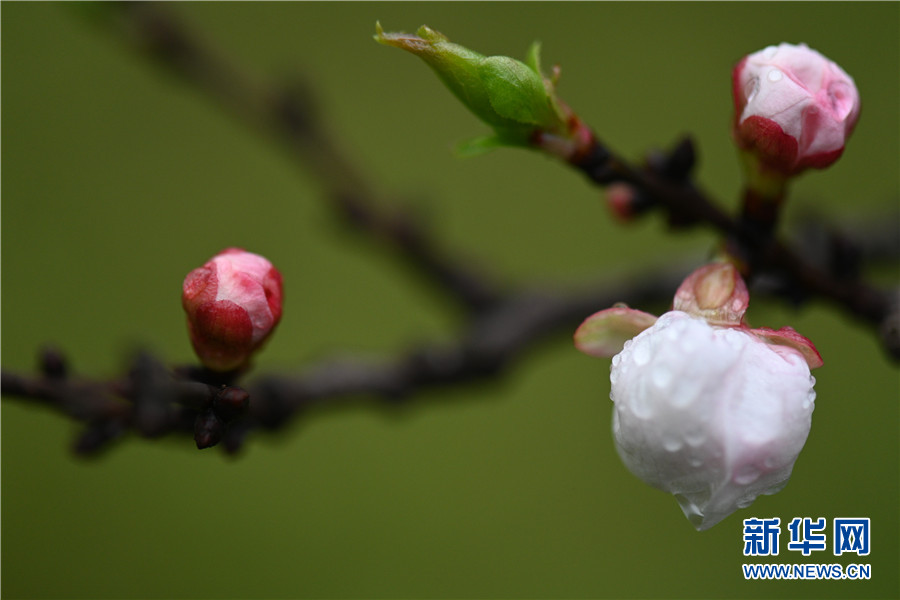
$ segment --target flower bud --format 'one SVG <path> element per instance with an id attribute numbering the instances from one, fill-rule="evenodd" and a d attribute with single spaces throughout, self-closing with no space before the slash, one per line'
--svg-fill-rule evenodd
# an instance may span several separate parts
<path id="1" fill-rule="evenodd" d="M 494 129 L 494 136 L 471 141 L 464 151 L 475 152 L 499 145 L 528 146 L 536 132 L 545 132 L 551 135 L 567 136 L 568 109 L 556 98 L 555 81 L 544 76 L 540 69 L 539 44 L 533 44 L 526 63 L 504 56 L 486 56 L 449 41 L 446 36 L 425 26 L 420 27 L 416 35 L 384 32 L 380 24 L 376 23 L 375 41 L 406 50 L 422 58 L 434 71 L 451 92 L 475 115 Z"/>
<path id="2" fill-rule="evenodd" d="M 658 318 L 620 305 L 590 316 L 575 333 L 576 348 L 592 356 L 613 356 L 610 372 L 614 440 L 625 466 L 646 483 L 675 495 L 684 513 L 698 530 L 709 528 L 739 508 L 749 506 L 759 495 L 776 493 L 786 484 L 809 432 L 815 396 L 810 369 L 821 366 L 822 359 L 809 340 L 788 327 L 778 330 L 749 328 L 742 319 L 749 303 L 747 288 L 736 269 L 729 263 L 715 263 L 699 268 L 681 283 L 674 300 L 674 309 Z"/>
<path id="3" fill-rule="evenodd" d="M 195 351 L 205 366 L 216 371 L 227 371 L 243 367 L 254 352 L 263 344 L 279 321 L 282 313 L 282 276 L 265 257 L 236 248 L 228 248 L 215 256 L 203 266 L 190 272 L 184 280 L 182 303 L 187 314 L 190 338 Z"/>
<path id="4" fill-rule="evenodd" d="M 622 223 L 630 223 L 635 221 L 653 207 L 653 200 L 640 190 L 630 183 L 616 182 L 607 186 L 605 191 L 606 205 L 615 219 Z"/>
<path id="5" fill-rule="evenodd" d="M 853 79 L 836 64 L 804 44 L 796 45 L 783 43 L 778 46 L 770 46 L 741 60 L 733 70 L 733 92 L 735 105 L 734 136 L 739 148 L 754 156 L 762 166 L 783 176 L 793 176 L 808 168 L 825 168 L 839 158 L 859 116 L 860 100 Z"/>
<path id="6" fill-rule="evenodd" d="M 624 345 L 624 350 L 612 359 L 610 397 L 614 403 L 613 432 L 618 453 L 629 470 L 647 483 L 674 495 L 686 516 L 698 530 L 707 529 L 736 510 L 750 505 L 760 494 L 774 494 L 785 486 L 810 430 L 815 394 L 809 368 L 802 356 L 786 346 L 773 346 L 740 328 L 718 328 L 677 310 L 662 315 L 655 324 Z"/>

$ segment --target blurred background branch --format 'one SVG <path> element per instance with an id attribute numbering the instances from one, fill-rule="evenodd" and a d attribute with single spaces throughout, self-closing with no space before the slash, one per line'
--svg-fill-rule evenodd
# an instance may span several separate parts
<path id="1" fill-rule="evenodd" d="M 107 3 L 2 3 L 2 299 L 2 557 L 4 598 L 622 598 L 897 598 L 900 450 L 897 371 L 869 326 L 816 296 L 796 309 L 778 277 L 755 277 L 748 316 L 751 326 L 794 327 L 815 342 L 826 364 L 815 371 L 817 398 L 811 433 L 786 489 L 698 535 L 667 496 L 649 488 L 624 467 L 613 445 L 608 361 L 589 358 L 572 349 L 572 323 L 618 299 L 658 315 L 667 308 L 679 279 L 707 260 L 722 236 L 709 226 L 670 228 L 661 208 L 624 224 L 610 217 L 602 189 L 541 153 L 514 149 L 454 161 L 454 143 L 484 130 L 415 57 L 373 43 L 373 25 L 410 30 L 425 22 L 483 53 L 522 57 L 529 42 L 541 40 L 545 65 L 562 64 L 561 95 L 635 169 L 672 155 L 671 143 L 691 134 L 697 154 L 693 177 L 726 215 L 738 214 L 740 171 L 728 130 L 733 109 L 729 73 L 739 57 L 772 43 L 805 42 L 837 60 L 856 79 L 865 110 L 844 155 L 834 167 L 798 179 L 777 234 L 799 254 L 830 274 L 862 272 L 864 280 L 888 288 L 898 281 L 897 239 L 900 40 L 895 3 L 794 3 L 204 2 L 125 7 Z M 285 277 L 285 312 L 278 329 L 240 380 L 210 382 L 196 365 L 179 297 L 184 276 L 215 252 L 236 245 L 269 257 Z M 870 517 L 876 544 L 865 561 L 850 553 L 821 562 L 872 563 L 870 581 L 744 581 L 740 573 L 741 519 L 748 517 Z M 131 10 L 165 11 L 203 52 L 227 67 L 201 87 L 192 66 L 147 59 Z M 414 362 L 437 356 L 436 366 L 480 346 L 512 349 L 489 370 L 460 382 L 413 380 Z M 394 237 L 408 220 L 422 230 L 430 253 L 487 286 L 486 301 L 465 299 Z M 314 127 L 329 139 L 297 142 L 283 122 L 284 105 L 300 105 L 294 127 Z M 315 147 L 329 142 L 353 175 L 335 175 Z M 372 227 L 351 222 L 339 191 L 353 203 L 363 196 Z M 93 462 L 62 450 L 70 439 L 80 452 L 111 450 Z M 779 562 L 820 561 L 784 549 Z M 244 441 L 239 460 L 228 460 L 223 450 Z M 218 452 L 195 450 L 219 436 Z"/>
<path id="2" fill-rule="evenodd" d="M 41 403 L 87 424 L 73 447 L 80 454 L 98 453 L 130 430 L 149 438 L 171 433 L 191 434 L 200 448 L 223 442 L 227 452 L 237 451 L 251 430 L 280 428 L 308 408 L 374 399 L 390 405 L 404 404 L 423 388 L 462 384 L 498 377 L 528 350 L 548 337 L 570 332 L 589 313 L 620 301 L 639 306 L 666 303 L 685 273 L 699 261 L 683 262 L 566 292 L 535 284 L 513 285 L 499 281 L 484 262 L 473 263 L 443 249 L 415 211 L 390 198 L 379 197 L 327 129 L 310 86 L 300 80 L 274 86 L 241 69 L 176 18 L 168 6 L 152 3 L 121 3 L 105 8 L 107 22 L 142 54 L 222 106 L 234 116 L 280 142 L 300 167 L 313 176 L 333 211 L 350 230 L 391 250 L 391 254 L 460 305 L 467 316 L 455 342 L 423 344 L 390 360 L 336 359 L 307 365 L 298 376 L 268 375 L 234 388 L 235 381 L 217 381 L 204 371 L 187 367 L 170 370 L 157 358 L 141 353 L 125 377 L 100 382 L 69 376 L 66 358 L 57 350 L 42 352 L 40 375 L 32 377 L 3 370 L 3 394 Z M 718 230 L 747 260 L 758 291 L 800 303 L 821 297 L 877 329 L 887 351 L 900 357 L 897 301 L 891 294 L 874 289 L 862 280 L 863 267 L 875 260 L 896 263 L 900 255 L 897 231 L 882 218 L 838 233 L 822 222 L 807 221 L 800 239 L 803 256 L 778 241 L 746 229 L 692 182 L 695 148 L 687 137 L 669 153 L 653 152 L 643 166 L 633 166 L 597 140 L 590 153 L 572 165 L 600 185 L 625 182 L 642 195 L 645 206 L 663 208 L 670 226 L 681 227 L 700 225 Z M 240 395 L 240 411 L 223 398 L 232 399 Z"/>

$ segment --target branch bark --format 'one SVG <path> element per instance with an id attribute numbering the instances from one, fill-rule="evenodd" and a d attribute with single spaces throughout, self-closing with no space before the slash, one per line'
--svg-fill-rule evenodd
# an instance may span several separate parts
<path id="1" fill-rule="evenodd" d="M 2 371 L 2 394 L 48 407 L 86 425 L 73 446 L 77 454 L 97 454 L 130 432 L 149 439 L 172 434 L 192 435 L 199 448 L 221 444 L 229 453 L 238 451 L 251 431 L 279 429 L 309 410 L 368 402 L 394 406 L 428 397 L 417 393 L 430 388 L 464 385 L 502 376 L 528 351 L 559 334 L 569 335 L 587 315 L 620 301 L 642 307 L 669 302 L 682 277 L 693 269 L 697 260 L 624 279 L 603 281 L 574 291 L 553 290 L 537 285 L 513 288 L 485 275 L 443 250 L 424 225 L 407 211 L 398 210 L 378 195 L 339 149 L 316 112 L 311 93 L 301 84 L 270 86 L 234 66 L 158 4 L 123 3 L 116 8 L 116 27 L 141 53 L 204 94 L 239 119 L 280 142 L 304 169 L 315 177 L 336 215 L 351 229 L 367 239 L 392 249 L 396 257 L 461 306 L 467 319 L 455 341 L 424 345 L 388 359 L 336 358 L 312 364 L 296 375 L 265 375 L 243 384 L 243 372 L 223 378 L 194 367 L 167 368 L 159 359 L 143 353 L 135 359 L 124 376 L 106 382 L 70 376 L 64 356 L 59 351 L 42 351 L 38 376 Z M 686 140 L 667 155 L 658 155 L 640 167 L 634 166 L 597 142 L 591 151 L 571 164 L 598 186 L 623 181 L 639 189 L 678 226 L 699 225 L 715 228 L 746 254 L 753 273 L 777 282 L 769 290 L 794 302 L 819 297 L 879 329 L 887 348 L 900 357 L 898 302 L 860 280 L 859 268 L 840 271 L 803 257 L 778 240 L 759 236 L 719 208 L 690 178 L 694 147 Z M 888 231 L 878 238 L 867 240 L 878 256 L 897 255 L 896 231 Z"/>

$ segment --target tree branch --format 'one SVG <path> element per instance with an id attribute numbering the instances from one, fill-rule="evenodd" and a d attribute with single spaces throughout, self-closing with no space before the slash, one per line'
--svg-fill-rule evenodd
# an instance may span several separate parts
<path id="1" fill-rule="evenodd" d="M 442 253 L 422 226 L 411 214 L 385 211 L 369 186 L 339 150 L 315 112 L 311 94 L 301 85 L 283 88 L 262 85 L 201 44 L 195 36 L 160 5 L 126 4 L 121 15 L 134 43 L 153 59 L 219 101 L 244 121 L 263 126 L 264 131 L 282 140 L 308 172 L 317 178 L 331 204 L 348 224 L 359 232 L 397 251 L 398 257 L 469 309 L 478 310 L 492 305 L 502 297 L 502 290 L 482 275 Z M 900 336 L 894 336 L 889 324 L 897 319 L 896 294 L 879 290 L 864 282 L 859 273 L 835 275 L 794 251 L 787 244 L 727 213 L 691 179 L 696 156 L 691 139 L 683 139 L 669 154 L 655 153 L 643 167 L 634 166 L 605 145 L 591 132 L 592 144 L 568 163 L 600 186 L 622 181 L 635 187 L 651 205 L 664 209 L 671 224 L 680 227 L 700 225 L 710 226 L 724 235 L 732 253 L 745 261 L 748 281 L 762 275 L 780 282 L 778 289 L 783 298 L 796 305 L 813 298 L 822 299 L 880 331 L 882 344 L 894 358 L 899 359 Z"/>
<path id="2" fill-rule="evenodd" d="M 264 375 L 243 385 L 240 372 L 225 378 L 194 367 L 168 368 L 148 354 L 138 356 L 124 376 L 105 382 L 69 376 L 65 359 L 59 351 L 42 351 L 40 374 L 33 377 L 2 371 L 2 393 L 44 406 L 86 424 L 73 449 L 82 455 L 99 453 L 130 432 L 148 438 L 174 434 L 191 434 L 200 448 L 221 443 L 228 452 L 238 451 L 251 431 L 282 428 L 306 410 L 370 402 L 393 406 L 425 397 L 416 393 L 430 388 L 461 385 L 502 376 L 526 353 L 550 337 L 571 332 L 588 314 L 619 301 L 641 306 L 668 302 L 682 278 L 697 263 L 674 265 L 636 277 L 602 282 L 574 291 L 552 291 L 543 286 L 508 287 L 485 277 L 441 250 L 426 228 L 409 213 L 389 209 L 341 152 L 315 113 L 311 95 L 303 86 L 268 86 L 240 70 L 204 44 L 161 5 L 127 3 L 118 7 L 115 21 L 136 47 L 167 70 L 210 96 L 233 115 L 279 141 L 316 180 L 336 214 L 356 232 L 393 250 L 397 259 L 409 265 L 463 308 L 468 319 L 455 341 L 422 346 L 384 360 L 334 359 L 313 364 L 297 375 Z M 666 211 L 670 222 L 677 226 L 701 224 L 715 228 L 745 252 L 755 271 L 777 282 L 769 290 L 795 301 L 818 296 L 883 329 L 886 345 L 900 356 L 897 309 L 886 294 L 862 283 L 857 269 L 828 269 L 801 257 L 779 241 L 761 238 L 724 212 L 691 181 L 693 147 L 685 141 L 669 154 L 652 157 L 645 167 L 634 167 L 598 143 L 572 165 L 596 183 L 628 182 Z M 895 248 L 891 243 L 875 245 L 871 247 Z"/>
<path id="3" fill-rule="evenodd" d="M 684 263 L 624 280 L 610 281 L 569 293 L 527 288 L 508 294 L 502 301 L 474 316 L 455 342 L 424 345 L 387 360 L 331 359 L 307 366 L 300 375 L 265 375 L 239 388 L 230 381 L 215 381 L 215 375 L 196 367 L 166 368 L 148 353 L 137 356 L 124 378 L 107 381 L 84 380 L 69 376 L 64 356 L 57 350 L 42 351 L 40 375 L 30 376 L 2 371 L 2 394 L 46 406 L 87 425 L 72 448 L 81 455 L 97 454 L 130 431 L 149 439 L 171 434 L 191 434 L 201 449 L 223 441 L 227 452 L 239 451 L 248 433 L 258 429 L 279 430 L 308 409 L 345 406 L 362 402 L 377 402 L 393 406 L 426 397 L 415 393 L 437 387 L 457 386 L 497 378 L 514 366 L 519 358 L 547 339 L 571 332 L 590 312 L 622 301 L 644 306 L 669 298 L 689 267 Z"/>
<path id="4" fill-rule="evenodd" d="M 758 231 L 752 224 L 727 214 L 690 179 L 690 172 L 694 163 L 693 143 L 688 139 L 682 140 L 669 155 L 656 155 L 642 168 L 634 167 L 607 148 L 593 135 L 594 143 L 589 152 L 569 163 L 596 184 L 602 186 L 622 182 L 632 185 L 646 202 L 665 211 L 671 224 L 680 227 L 702 225 L 712 227 L 724 235 L 731 254 L 742 259 L 746 265 L 745 274 L 749 280 L 762 276 L 778 280 L 780 295 L 796 305 L 812 298 L 824 299 L 848 314 L 875 327 L 886 350 L 896 359 L 900 359 L 900 341 L 890 324 L 897 319 L 897 293 L 877 289 L 863 281 L 859 271 L 835 273 L 798 254 L 785 243 L 771 236 L 768 231 Z"/>

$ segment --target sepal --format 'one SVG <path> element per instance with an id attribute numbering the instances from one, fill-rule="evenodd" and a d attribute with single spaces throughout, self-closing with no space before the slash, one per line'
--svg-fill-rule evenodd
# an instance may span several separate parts
<path id="1" fill-rule="evenodd" d="M 585 354 L 596 357 L 611 357 L 621 352 L 626 342 L 653 325 L 658 318 L 651 314 L 624 306 L 617 306 L 609 309 L 602 310 L 588 317 L 575 332 L 574 339 L 576 348 Z"/>

